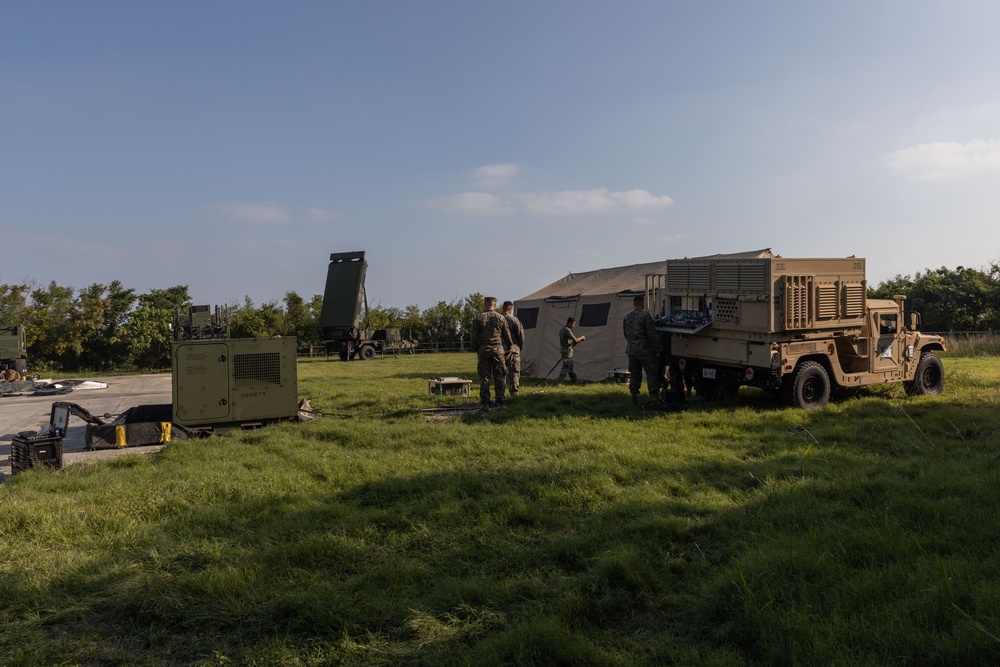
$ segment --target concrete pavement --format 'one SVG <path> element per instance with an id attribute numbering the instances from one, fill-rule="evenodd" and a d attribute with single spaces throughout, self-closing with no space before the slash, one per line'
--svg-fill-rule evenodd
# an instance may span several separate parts
<path id="1" fill-rule="evenodd" d="M 129 408 L 141 405 L 168 404 L 172 402 L 170 373 L 163 374 L 85 378 L 108 384 L 107 389 L 77 389 L 67 394 L 51 396 L 0 396 L 0 482 L 11 473 L 9 461 L 11 439 L 20 432 L 35 432 L 49 423 L 52 403 L 60 401 L 74 403 L 81 406 L 95 416 L 107 421 Z M 161 446 L 151 446 L 102 450 L 86 452 L 84 439 L 85 423 L 77 417 L 71 417 L 63 443 L 64 465 L 84 461 L 111 458 L 125 454 L 157 451 Z"/>

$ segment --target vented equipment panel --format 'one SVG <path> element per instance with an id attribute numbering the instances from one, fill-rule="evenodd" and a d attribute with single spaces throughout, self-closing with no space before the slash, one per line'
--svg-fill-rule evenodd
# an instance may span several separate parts
<path id="1" fill-rule="evenodd" d="M 692 264 L 680 263 L 669 263 L 667 270 L 667 286 L 670 291 L 708 292 L 711 288 L 712 265 L 708 264 Z"/>
<path id="2" fill-rule="evenodd" d="M 821 284 L 817 286 L 817 318 L 824 320 L 836 319 L 838 316 L 838 290 L 836 284 Z"/>
<path id="3" fill-rule="evenodd" d="M 739 304 L 736 300 L 726 299 L 717 299 L 714 304 L 714 321 L 722 323 L 737 323 L 739 314 Z"/>
<path id="4" fill-rule="evenodd" d="M 846 284 L 844 287 L 844 318 L 860 318 L 864 316 L 865 296 L 865 289 L 863 284 Z"/>
<path id="5" fill-rule="evenodd" d="M 236 387 L 248 387 L 255 386 L 260 383 L 281 385 L 281 354 L 276 353 L 262 353 L 236 354 L 233 358 L 233 379 Z"/>
<path id="6" fill-rule="evenodd" d="M 716 264 L 715 269 L 715 289 L 719 292 L 758 293 L 767 292 L 765 264 L 761 263 L 733 263 L 731 264 Z"/>
<path id="7" fill-rule="evenodd" d="M 813 276 L 796 276 L 790 275 L 785 277 L 785 323 L 786 329 L 798 329 L 807 328 L 812 325 L 809 309 L 809 296 L 813 281 Z"/>

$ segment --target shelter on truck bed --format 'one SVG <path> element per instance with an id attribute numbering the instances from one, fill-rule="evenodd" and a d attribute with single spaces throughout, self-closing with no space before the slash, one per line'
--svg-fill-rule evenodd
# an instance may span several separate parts
<path id="1" fill-rule="evenodd" d="M 628 365 L 621 322 L 631 309 L 634 296 L 646 293 L 646 274 L 664 274 L 665 261 L 602 269 L 580 273 L 571 273 L 544 288 L 515 301 L 515 314 L 525 328 L 525 345 L 522 351 L 522 373 L 527 377 L 543 377 L 560 359 L 558 331 L 571 316 L 577 319 L 576 335 L 586 336 L 586 341 L 577 347 L 574 355 L 575 371 L 581 380 L 598 381 L 607 379 L 609 372 Z M 555 378 L 559 372 L 556 368 L 548 377 Z"/>

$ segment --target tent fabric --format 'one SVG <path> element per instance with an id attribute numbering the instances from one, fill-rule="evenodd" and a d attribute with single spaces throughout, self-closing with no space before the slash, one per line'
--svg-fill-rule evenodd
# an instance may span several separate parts
<path id="1" fill-rule="evenodd" d="M 515 313 L 525 327 L 525 344 L 521 352 L 522 376 L 531 377 L 553 379 L 558 375 L 560 356 L 558 332 L 569 316 L 575 317 L 578 323 L 573 333 L 586 336 L 586 341 L 575 348 L 574 359 L 575 372 L 581 380 L 605 381 L 614 370 L 628 367 L 621 321 L 631 309 L 634 296 L 645 292 L 646 274 L 664 274 L 666 265 L 664 261 L 569 274 L 540 290 L 515 301 Z"/>
<path id="2" fill-rule="evenodd" d="M 560 358 L 558 332 L 569 316 L 575 317 L 578 323 L 573 333 L 586 336 L 586 341 L 575 348 L 574 369 L 580 379 L 591 381 L 605 381 L 618 369 L 626 369 L 628 362 L 622 324 L 624 317 L 633 307 L 632 302 L 635 295 L 645 293 L 647 274 L 665 274 L 667 260 L 656 262 L 601 269 L 580 273 L 572 273 L 535 292 L 515 301 L 515 314 L 525 327 L 525 344 L 521 352 L 522 376 L 553 379 L 558 375 Z M 694 260 L 768 258 L 776 257 L 769 248 L 751 251 L 686 258 Z"/>

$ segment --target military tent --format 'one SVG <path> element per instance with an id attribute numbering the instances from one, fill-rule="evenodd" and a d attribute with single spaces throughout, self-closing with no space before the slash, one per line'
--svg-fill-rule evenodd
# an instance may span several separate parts
<path id="1" fill-rule="evenodd" d="M 555 379 L 560 371 L 555 367 L 561 360 L 557 333 L 571 315 L 577 320 L 576 335 L 586 335 L 586 341 L 577 347 L 573 356 L 575 371 L 580 379 L 592 381 L 606 380 L 618 369 L 626 369 L 628 362 L 622 324 L 624 317 L 633 307 L 633 298 L 662 285 L 666 274 L 666 261 L 603 269 L 581 273 L 572 273 L 540 290 L 515 301 L 515 313 L 525 328 L 525 345 L 522 351 L 522 374 L 527 377 Z M 690 259 L 734 259 L 776 257 L 769 248 L 752 251 L 696 257 Z M 653 316 L 662 315 L 667 304 L 659 303 Z M 660 276 L 648 280 L 646 276 Z"/>
<path id="2" fill-rule="evenodd" d="M 525 345 L 522 351 L 522 374 L 527 377 L 543 378 L 552 369 L 548 375 L 551 380 L 558 376 L 559 368 L 553 369 L 561 359 L 557 332 L 571 315 L 577 320 L 576 335 L 586 336 L 586 341 L 577 346 L 574 353 L 575 371 L 581 380 L 598 381 L 607 379 L 614 370 L 628 367 L 621 321 L 631 309 L 634 296 L 645 294 L 647 274 L 665 274 L 665 261 L 655 262 L 570 274 L 540 290 L 515 301 L 515 314 L 525 328 Z"/>

